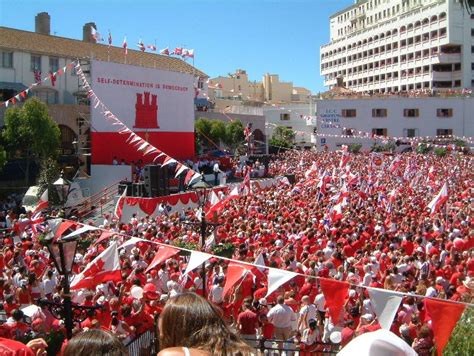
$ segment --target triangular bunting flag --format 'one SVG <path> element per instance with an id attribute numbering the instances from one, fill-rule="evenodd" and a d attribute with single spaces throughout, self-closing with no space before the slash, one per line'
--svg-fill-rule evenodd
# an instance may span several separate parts
<path id="1" fill-rule="evenodd" d="M 176 167 L 176 171 L 175 178 L 177 178 L 180 174 L 189 169 L 188 167 L 182 164 L 178 164 L 177 169 Z"/>
<path id="2" fill-rule="evenodd" d="M 186 275 L 190 272 L 192 271 L 199 266 L 203 264 L 212 257 L 212 255 L 205 253 L 197 251 L 192 251 L 191 254 L 190 259 L 187 265 L 187 267 L 184 273 L 184 275 Z"/>
<path id="3" fill-rule="evenodd" d="M 146 271 L 147 272 L 152 269 L 158 266 L 164 262 L 171 257 L 180 252 L 180 250 L 172 247 L 166 246 L 160 246 L 160 247 L 156 254 L 154 258 L 148 267 Z"/>
<path id="4" fill-rule="evenodd" d="M 374 289 L 370 288 L 368 291 L 372 304 L 374 307 L 377 318 L 380 325 L 383 329 L 390 330 L 391 326 L 403 297 L 403 295 L 401 294 L 385 290 L 378 289 Z"/>
<path id="5" fill-rule="evenodd" d="M 425 298 L 424 302 L 427 313 L 432 321 L 432 327 L 438 356 L 442 356 L 443 351 L 449 339 L 454 328 L 465 309 L 465 305 L 446 301 Z"/>
<path id="6" fill-rule="evenodd" d="M 329 310 L 329 313 L 334 324 L 334 326 L 338 324 L 341 318 L 341 314 L 346 299 L 348 295 L 349 285 L 348 283 L 329 279 L 321 278 L 320 281 L 321 288 L 326 301 L 326 305 Z"/>
<path id="7" fill-rule="evenodd" d="M 276 268 L 271 268 L 269 269 L 268 278 L 268 286 L 267 293 L 265 297 L 267 297 L 273 293 L 275 291 L 282 285 L 293 278 L 297 276 L 297 274 L 295 273 L 283 270 L 275 269 Z"/>

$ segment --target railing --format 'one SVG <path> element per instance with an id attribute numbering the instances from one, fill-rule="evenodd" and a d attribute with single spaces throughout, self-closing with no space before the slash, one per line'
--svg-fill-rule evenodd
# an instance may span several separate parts
<path id="1" fill-rule="evenodd" d="M 269 355 L 273 355 L 277 350 L 279 355 L 283 350 L 287 356 L 297 352 L 308 356 L 325 355 L 330 355 L 337 354 L 340 350 L 340 345 L 338 344 L 317 342 L 309 346 L 297 341 L 259 338 L 243 338 L 247 343 L 258 352 L 259 350 L 262 354 Z"/>
<path id="2" fill-rule="evenodd" d="M 143 333 L 125 345 L 128 351 L 129 356 L 155 356 L 158 352 L 158 345 L 157 345 L 155 332 L 152 330 L 148 330 Z"/>
<path id="3" fill-rule="evenodd" d="M 91 196 L 86 198 L 77 205 L 78 207 L 75 212 L 75 215 L 81 217 L 85 217 L 100 209 L 107 204 L 111 202 L 118 193 L 119 181 L 106 188 Z"/>

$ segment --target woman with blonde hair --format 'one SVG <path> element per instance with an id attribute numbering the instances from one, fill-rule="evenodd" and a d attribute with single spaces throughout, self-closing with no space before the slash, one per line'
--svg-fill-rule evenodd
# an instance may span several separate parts
<path id="1" fill-rule="evenodd" d="M 190 356 L 221 355 L 250 354 L 251 349 L 233 332 L 229 328 L 225 323 L 218 308 L 205 299 L 194 293 L 183 293 L 171 298 L 167 303 L 160 316 L 159 323 L 160 345 L 161 350 L 158 356 Z"/>

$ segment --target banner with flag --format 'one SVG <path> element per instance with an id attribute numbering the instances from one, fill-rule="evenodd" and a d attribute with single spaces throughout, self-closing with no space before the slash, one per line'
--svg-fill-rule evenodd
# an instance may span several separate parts
<path id="1" fill-rule="evenodd" d="M 436 214 L 448 199 L 448 189 L 447 182 L 445 182 L 439 192 L 428 205 L 429 210 L 430 208 L 431 215 L 432 215 Z"/>
<path id="2" fill-rule="evenodd" d="M 125 35 L 122 46 L 124 48 L 124 52 L 126 56 L 128 53 L 127 40 L 126 36 Z"/>
<path id="3" fill-rule="evenodd" d="M 99 284 L 105 282 L 118 282 L 122 280 L 121 270 L 117 245 L 114 241 L 110 246 L 86 266 L 86 268 L 79 274 L 74 277 L 71 283 L 71 289 L 76 290 L 74 289 L 89 288 L 94 289 Z"/>

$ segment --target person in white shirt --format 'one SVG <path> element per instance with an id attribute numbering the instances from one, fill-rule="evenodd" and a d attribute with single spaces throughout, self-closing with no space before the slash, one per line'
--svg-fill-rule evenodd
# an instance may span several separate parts
<path id="1" fill-rule="evenodd" d="M 293 331 L 291 326 L 292 322 L 296 320 L 296 315 L 293 311 L 288 305 L 284 304 L 284 297 L 280 295 L 277 299 L 277 304 L 273 308 L 272 307 L 267 315 L 269 321 L 275 326 L 274 333 L 274 337 L 279 340 L 286 340 L 290 338 Z"/>
<path id="2" fill-rule="evenodd" d="M 219 305 L 223 303 L 223 295 L 224 287 L 223 289 L 224 283 L 224 278 L 220 277 L 218 277 L 217 282 L 217 284 L 213 285 L 210 292 L 210 299 L 214 304 Z"/>
<path id="3" fill-rule="evenodd" d="M 310 297 L 306 295 L 302 297 L 301 301 L 303 305 L 300 310 L 299 315 L 298 326 L 298 330 L 302 331 L 308 328 L 309 326 L 309 321 L 313 319 L 316 320 L 318 316 L 317 313 L 317 309 L 315 305 L 310 302 Z"/>

